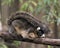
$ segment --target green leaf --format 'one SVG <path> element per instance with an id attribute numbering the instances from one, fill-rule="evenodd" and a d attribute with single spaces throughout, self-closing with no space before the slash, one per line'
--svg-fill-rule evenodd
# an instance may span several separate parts
<path id="1" fill-rule="evenodd" d="M 18 46 L 22 43 L 19 41 L 14 41 L 13 44 L 16 44 L 14 45 Z"/>
<path id="2" fill-rule="evenodd" d="M 37 3 L 33 1 L 30 2 L 35 6 L 37 6 Z"/>
<path id="3" fill-rule="evenodd" d="M 54 0 L 54 3 L 57 3 L 57 0 Z"/>
<path id="4" fill-rule="evenodd" d="M 23 3 L 23 0 L 19 0 L 20 3 Z"/>
<path id="5" fill-rule="evenodd" d="M 5 44 L 1 43 L 0 46 L 0 48 L 7 48 L 7 46 Z"/>
<path id="6" fill-rule="evenodd" d="M 23 11 L 27 10 L 28 6 L 28 3 L 27 2 L 25 3 L 21 6 L 20 10 L 25 10 Z"/>
<path id="7" fill-rule="evenodd" d="M 30 5 L 28 9 L 30 11 L 28 12 L 33 12 L 34 10 L 34 8 Z"/>
<path id="8" fill-rule="evenodd" d="M 44 4 L 48 4 L 48 6 L 51 2 L 51 0 L 43 0 L 44 2 Z"/>

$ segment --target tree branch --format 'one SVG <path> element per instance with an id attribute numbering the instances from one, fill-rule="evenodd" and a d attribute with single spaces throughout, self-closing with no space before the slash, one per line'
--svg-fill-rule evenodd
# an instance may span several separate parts
<path id="1" fill-rule="evenodd" d="M 10 34 L 7 32 L 8 33 L 4 32 L 0 34 L 0 37 L 4 39 L 6 41 L 11 41 L 9 40 L 14 41 L 15 40 L 20 41 L 33 43 L 38 44 L 50 45 L 55 46 L 60 46 L 60 39 L 56 39 L 46 38 L 38 38 L 32 39 L 26 38 L 22 38 L 18 35 L 19 36 L 15 36 L 11 34 Z"/>

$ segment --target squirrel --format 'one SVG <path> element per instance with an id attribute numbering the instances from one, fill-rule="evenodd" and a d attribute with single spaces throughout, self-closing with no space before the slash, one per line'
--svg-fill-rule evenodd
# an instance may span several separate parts
<path id="1" fill-rule="evenodd" d="M 47 25 L 38 20 L 30 14 L 25 12 L 16 12 L 16 13 L 11 15 L 8 20 L 9 32 L 14 34 L 15 35 L 19 35 L 24 38 L 36 38 L 45 37 L 45 34 L 48 34 L 50 31 Z"/>

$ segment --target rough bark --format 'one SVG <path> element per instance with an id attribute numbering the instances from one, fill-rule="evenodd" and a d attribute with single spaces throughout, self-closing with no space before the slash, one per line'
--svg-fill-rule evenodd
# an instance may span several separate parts
<path id="1" fill-rule="evenodd" d="M 8 33 L 9 32 L 2 32 L 4 33 L 0 33 L 0 37 L 2 38 L 6 41 L 14 41 L 15 40 L 24 42 L 28 42 L 38 44 L 50 45 L 55 46 L 60 46 L 60 39 L 56 39 L 46 38 L 37 38 L 33 39 L 25 38 L 20 38 L 19 35 L 17 37 L 13 35 Z"/>

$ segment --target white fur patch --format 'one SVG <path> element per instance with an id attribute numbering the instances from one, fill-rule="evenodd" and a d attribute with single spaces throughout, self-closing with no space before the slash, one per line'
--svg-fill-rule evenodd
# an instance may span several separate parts
<path id="1" fill-rule="evenodd" d="M 42 28 L 38 27 L 37 26 L 37 30 L 40 30 Z"/>
<path id="2" fill-rule="evenodd" d="M 45 34 L 44 34 L 40 37 L 45 37 Z"/>

